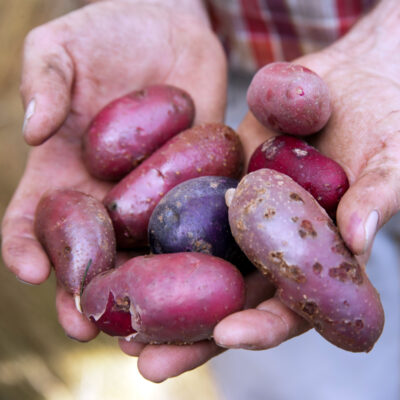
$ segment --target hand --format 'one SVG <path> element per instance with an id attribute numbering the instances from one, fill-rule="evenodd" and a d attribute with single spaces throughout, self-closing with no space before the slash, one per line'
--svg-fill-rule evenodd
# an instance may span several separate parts
<path id="1" fill-rule="evenodd" d="M 322 133 L 314 137 L 314 143 L 324 154 L 340 163 L 347 173 L 351 186 L 339 204 L 337 219 L 343 238 L 362 264 L 367 261 L 375 232 L 398 210 L 400 187 L 400 163 L 398 159 L 400 140 L 397 135 L 400 125 L 400 78 L 397 66 L 400 65 L 398 45 L 396 41 L 398 26 L 397 19 L 399 7 L 394 0 L 383 0 L 379 6 L 350 32 L 345 38 L 323 51 L 295 61 L 312 69 L 324 78 L 330 88 L 333 101 L 333 116 Z M 248 301 L 245 310 L 226 317 L 214 328 L 214 341 L 197 343 L 191 346 L 144 346 L 138 343 L 121 341 L 120 346 L 127 354 L 140 355 L 138 367 L 144 376 L 157 382 L 195 367 L 222 351 L 221 348 L 268 349 L 309 329 L 308 324 L 274 297 L 274 288 L 260 275 L 255 274 L 247 278 Z M 245 149 L 247 161 L 258 144 L 277 134 L 265 128 L 249 113 L 238 129 Z"/>
<path id="2" fill-rule="evenodd" d="M 345 170 L 351 186 L 341 200 L 337 212 L 338 227 L 347 245 L 356 254 L 361 265 L 367 262 L 376 231 L 400 208 L 400 136 L 400 93 L 399 50 L 397 41 L 392 42 L 385 33 L 375 27 L 382 27 L 385 13 L 379 7 L 344 39 L 319 53 L 306 56 L 294 61 L 313 70 L 323 77 L 330 89 L 333 102 L 333 114 L 325 129 L 319 134 L 311 138 L 314 145 L 324 154 L 336 160 Z M 277 298 L 273 297 L 264 301 L 255 308 L 232 314 L 220 322 L 214 330 L 215 343 L 228 348 L 265 349 L 275 346 L 307 328 L 302 320 L 291 313 Z M 247 160 L 259 144 L 276 134 L 264 127 L 249 113 L 240 126 L 239 133 L 245 146 Z M 400 8 L 392 2 L 398 14 Z"/>
<path id="3" fill-rule="evenodd" d="M 24 128 L 25 140 L 32 145 L 39 145 L 31 151 L 25 172 L 4 217 L 2 228 L 2 255 L 6 265 L 23 281 L 38 284 L 46 280 L 51 270 L 50 262 L 34 234 L 33 222 L 36 205 L 44 192 L 60 187 L 72 187 L 102 199 L 110 188 L 110 184 L 98 181 L 88 174 L 81 159 L 81 136 L 96 113 L 110 101 L 129 92 L 153 83 L 168 83 L 184 89 L 193 96 L 196 108 L 196 123 L 222 121 L 225 107 L 226 77 L 226 63 L 223 51 L 218 41 L 210 29 L 205 12 L 197 1 L 189 2 L 191 9 L 174 7 L 180 1 L 143 2 L 115 0 L 99 2 L 81 9 L 33 30 L 27 37 L 24 53 L 21 93 L 26 110 L 26 120 Z M 60 322 L 68 335 L 82 341 L 91 340 L 97 333 L 97 328 L 76 311 L 71 295 L 58 287 L 56 301 Z"/>

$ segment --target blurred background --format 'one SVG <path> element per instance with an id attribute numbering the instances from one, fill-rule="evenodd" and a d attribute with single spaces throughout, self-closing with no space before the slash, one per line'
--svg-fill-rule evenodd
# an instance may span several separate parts
<path id="1" fill-rule="evenodd" d="M 386 324 L 382 336 L 370 354 L 353 354 L 342 351 L 329 344 L 312 330 L 274 349 L 263 352 L 229 351 L 214 359 L 206 365 L 160 384 L 153 384 L 143 379 L 137 371 L 136 360 L 123 354 L 113 339 L 100 335 L 91 343 L 79 343 L 67 338 L 58 324 L 54 301 L 55 287 L 54 276 L 42 286 L 30 286 L 21 283 L 1 265 L 0 272 L 0 400 L 131 400 L 296 400 L 300 399 L 317 400 L 400 400 L 400 279 L 399 260 L 400 216 L 398 215 L 377 237 L 367 272 L 380 293 L 386 314 Z M 30 29 L 80 6 L 79 0 L 0 0 L 0 214 L 1 218 L 23 172 L 28 149 L 21 135 L 23 114 L 18 91 L 23 40 Z M 231 72 L 227 123 L 235 128 L 246 111 L 244 93 L 251 77 Z"/>
<path id="2" fill-rule="evenodd" d="M 153 384 L 143 379 L 137 371 L 136 360 L 123 354 L 115 341 L 102 335 L 90 343 L 79 343 L 67 338 L 58 324 L 54 301 L 55 289 L 54 275 L 47 283 L 37 287 L 20 283 L 2 264 L 0 270 L 0 400 L 123 400 L 127 399 L 144 400 L 219 399 L 208 367 L 203 367 L 161 384 Z M 0 0 L 0 194 L 0 215 L 1 219 L 23 172 L 28 149 L 22 138 L 23 111 L 18 92 L 22 49 L 24 37 L 32 28 L 71 10 L 79 5 L 78 0 Z"/>

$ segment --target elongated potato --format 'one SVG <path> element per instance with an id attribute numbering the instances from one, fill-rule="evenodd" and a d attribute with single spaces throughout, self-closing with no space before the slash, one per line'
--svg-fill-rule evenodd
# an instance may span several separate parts
<path id="1" fill-rule="evenodd" d="M 142 245 L 147 243 L 147 227 L 152 212 L 160 200 L 167 192 L 178 184 L 189 179 L 207 175 L 224 176 L 236 178 L 240 176 L 243 165 L 243 150 L 237 134 L 230 128 L 221 124 L 204 124 L 187 130 L 174 137 L 134 170 L 111 190 L 103 201 L 112 219 L 117 238 L 117 245 L 122 248 L 130 248 Z"/>
<path id="2" fill-rule="evenodd" d="M 173 136 L 191 126 L 194 118 L 194 104 L 188 93 L 178 88 L 167 85 L 153 85 L 140 90 L 136 91 L 115 100 L 102 109 L 92 122 L 90 127 L 84 136 L 83 147 L 83 157 L 90 173 L 97 178 L 107 180 L 119 180 Z"/>
<path id="3" fill-rule="evenodd" d="M 342 240 L 335 225 L 313 197 L 289 177 L 269 169 L 260 169 L 245 176 L 239 184 L 235 192 L 226 192 L 229 204 L 229 220 L 232 232 L 237 242 L 247 256 L 277 287 L 277 294 L 283 303 L 311 323 L 322 336 L 337 346 L 353 352 L 369 351 L 381 334 L 384 322 L 384 315 L 379 295 L 370 282 L 363 268 L 359 265 Z"/>
<path id="4" fill-rule="evenodd" d="M 153 343 L 190 343 L 210 338 L 214 327 L 225 316 L 242 309 L 244 305 L 245 289 L 244 281 L 239 271 L 230 263 L 222 259 L 202 253 L 175 253 L 143 256 L 132 258 L 115 270 L 106 272 L 93 279 L 85 289 L 82 296 L 82 310 L 87 317 L 96 323 L 101 330 L 113 336 L 126 336 L 137 332 L 137 340 Z"/>
<path id="5" fill-rule="evenodd" d="M 101 202 L 91 196 L 75 190 L 61 189 L 45 195 L 38 204 L 35 217 L 35 231 L 38 239 L 45 249 L 54 268 L 57 279 L 64 288 L 72 294 L 79 295 L 81 291 L 95 275 L 114 267 L 116 252 L 116 242 L 111 220 Z"/>

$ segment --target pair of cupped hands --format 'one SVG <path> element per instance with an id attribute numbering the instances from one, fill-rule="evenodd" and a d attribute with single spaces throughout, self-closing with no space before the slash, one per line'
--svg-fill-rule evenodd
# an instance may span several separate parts
<path id="1" fill-rule="evenodd" d="M 99 110 L 113 99 L 150 84 L 165 83 L 185 89 L 194 99 L 196 110 L 195 123 L 223 121 L 226 101 L 227 63 L 223 49 L 211 29 L 204 10 L 199 9 L 194 12 L 169 8 L 167 2 L 157 4 L 121 0 L 97 2 L 35 29 L 28 35 L 24 50 L 21 92 L 26 114 L 23 131 L 26 142 L 32 146 L 25 172 L 5 214 L 2 226 L 2 253 L 5 264 L 22 281 L 38 285 L 47 279 L 51 270 L 50 261 L 34 235 L 33 222 L 37 203 L 44 192 L 61 187 L 72 187 L 102 199 L 112 185 L 90 177 L 83 163 L 81 148 L 81 136 Z M 340 202 L 337 214 L 337 222 L 346 244 L 359 257 L 361 264 L 366 262 L 375 233 L 399 209 L 400 177 L 400 136 L 400 91 L 398 71 L 389 61 L 393 51 L 386 41 L 381 47 L 378 38 L 370 43 L 363 38 L 361 24 L 340 41 L 318 53 L 311 54 L 295 61 L 317 72 L 329 85 L 333 104 L 333 115 L 323 131 L 313 137 L 312 142 L 321 152 L 339 162 L 345 170 L 351 186 Z M 157 383 L 198 366 L 227 348 L 264 349 L 270 348 L 307 330 L 308 324 L 282 304 L 274 295 L 274 287 L 257 273 L 247 277 L 247 304 L 245 310 L 228 316 L 215 327 L 213 340 L 183 346 L 169 345 L 147 345 L 121 339 L 118 344 L 125 353 L 138 357 L 138 367 L 144 377 Z M 81 341 L 92 340 L 98 333 L 97 328 L 77 311 L 71 296 L 58 286 L 56 300 L 59 320 L 67 335 Z M 243 143 L 247 160 L 255 148 L 274 133 L 261 126 L 249 112 L 237 129 Z"/>

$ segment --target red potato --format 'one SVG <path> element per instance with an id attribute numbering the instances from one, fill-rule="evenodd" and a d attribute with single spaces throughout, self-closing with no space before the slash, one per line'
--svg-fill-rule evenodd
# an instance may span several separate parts
<path id="1" fill-rule="evenodd" d="M 279 132 L 303 136 L 315 133 L 324 127 L 331 115 L 331 104 L 329 90 L 325 82 L 316 73 L 305 67 L 287 62 L 275 62 L 267 65 L 259 70 L 255 75 L 248 89 L 247 98 L 249 108 L 256 118 L 265 126 Z"/>
<path id="2" fill-rule="evenodd" d="M 326 213 L 311 195 L 289 177 L 269 169 L 260 169 L 245 176 L 235 191 L 229 189 L 226 196 L 229 207 L 229 220 L 233 236 L 245 254 L 271 281 L 277 288 L 277 295 L 282 302 L 313 325 L 318 332 L 326 339 L 337 346 L 349 351 L 362 352 L 370 351 L 382 332 L 384 321 L 384 315 L 379 295 L 368 279 L 363 267 L 361 267 L 345 245 L 336 227 Z"/>
<path id="3" fill-rule="evenodd" d="M 35 217 L 35 231 L 38 239 L 44 248 L 54 268 L 58 282 L 71 294 L 78 296 L 82 290 L 95 275 L 114 267 L 116 254 L 116 242 L 111 220 L 101 202 L 90 196 L 78 191 L 66 189 L 60 189 L 45 195 L 38 204 Z"/>
<path id="4" fill-rule="evenodd" d="M 147 244 L 147 227 L 152 212 L 160 200 L 167 192 L 178 184 L 189 179 L 201 176 L 223 176 L 235 178 L 239 177 L 243 166 L 243 150 L 237 134 L 230 128 L 222 124 L 205 124 L 191 128 L 179 134 L 170 140 L 114 187 L 105 197 L 104 202 L 113 222 L 117 240 L 117 245 L 122 248 L 132 248 Z"/>
<path id="5" fill-rule="evenodd" d="M 113 336 L 127 336 L 137 332 L 136 340 L 153 343 L 191 343 L 210 338 L 215 325 L 226 316 L 243 308 L 245 297 L 245 284 L 240 272 L 230 263 L 217 257 L 201 253 L 186 253 L 177 253 L 141 256 L 131 259 L 115 270 L 106 272 L 94 278 L 84 290 L 81 301 L 83 313 L 90 319 L 95 322 L 100 329 Z"/>
<path id="6" fill-rule="evenodd" d="M 319 151 L 302 140 L 291 136 L 283 135 L 268 139 L 255 150 L 249 161 L 248 173 L 263 168 L 269 168 L 285 174 L 289 176 L 296 182 L 313 195 L 314 197 L 333 219 L 336 217 L 336 213 L 337 207 L 341 198 L 348 188 L 349 184 L 347 177 L 342 167 L 333 160 L 323 155 Z"/>
<path id="7" fill-rule="evenodd" d="M 115 100 L 102 109 L 94 119 L 84 137 L 83 146 L 83 157 L 90 173 L 95 177 L 105 180 L 119 180 L 173 136 L 190 127 L 193 121 L 195 112 L 193 100 L 184 90 L 168 85 L 154 85 L 134 92 Z"/>

